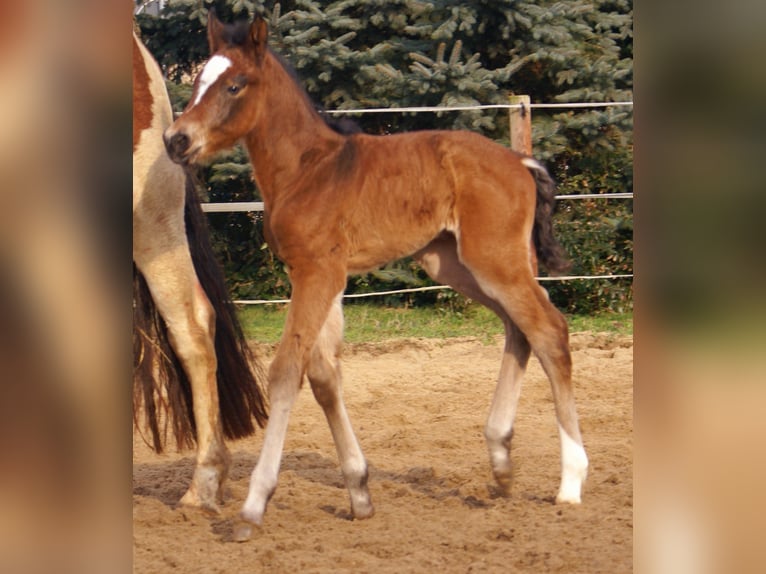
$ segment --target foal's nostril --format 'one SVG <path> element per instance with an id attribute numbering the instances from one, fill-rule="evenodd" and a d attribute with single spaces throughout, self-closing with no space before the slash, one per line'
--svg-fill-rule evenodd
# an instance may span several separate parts
<path id="1" fill-rule="evenodd" d="M 164 137 L 166 149 L 171 158 L 177 161 L 183 159 L 184 154 L 188 149 L 190 145 L 190 140 L 188 136 L 182 132 L 180 132 L 173 135 L 170 138 Z"/>

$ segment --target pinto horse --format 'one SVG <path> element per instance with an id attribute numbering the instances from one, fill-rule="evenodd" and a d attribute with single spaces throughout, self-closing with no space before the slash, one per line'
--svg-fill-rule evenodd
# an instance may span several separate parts
<path id="1" fill-rule="evenodd" d="M 196 468 L 190 487 L 181 499 L 182 503 L 217 511 L 230 458 L 223 439 L 247 436 L 254 432 L 253 418 L 262 427 L 268 417 L 258 379 L 263 371 L 245 343 L 233 306 L 228 298 L 222 274 L 211 248 L 204 217 L 192 178 L 185 170 L 171 161 L 164 149 L 162 135 L 173 119 L 171 106 L 159 66 L 134 33 L 133 38 L 133 251 L 134 273 L 134 422 L 138 424 L 140 411 L 152 436 L 152 447 L 161 452 L 168 424 L 172 426 L 179 447 L 197 444 Z"/>
<path id="2" fill-rule="evenodd" d="M 531 350 L 539 358 L 552 386 L 562 450 L 561 481 L 556 501 L 579 504 L 588 462 L 581 438 L 573 394 L 567 324 L 534 278 L 531 239 L 542 264 L 552 273 L 565 270 L 567 261 L 553 234 L 551 218 L 555 187 L 545 168 L 534 159 L 517 154 L 480 135 L 464 131 L 424 131 L 392 135 L 342 134 L 327 125 L 281 61 L 267 46 L 267 25 L 259 16 L 250 24 L 224 25 L 211 15 L 207 31 L 211 55 L 195 81 L 192 97 L 185 111 L 164 134 L 170 157 L 180 164 L 197 163 L 243 140 L 265 205 L 266 236 L 270 247 L 287 266 L 293 292 L 284 331 L 268 375 L 271 410 L 262 449 L 234 535 L 239 540 L 250 538 L 253 525 L 261 525 L 268 500 L 275 490 L 290 412 L 305 374 L 331 428 L 355 518 L 370 518 L 374 511 L 367 485 L 367 464 L 351 426 L 341 394 L 340 352 L 343 324 L 341 299 L 348 275 L 370 271 L 396 258 L 412 255 L 432 278 L 489 307 L 503 320 L 505 343 L 500 373 L 485 431 L 493 473 L 502 491 L 508 494 L 513 476 L 509 452 L 521 381 Z"/>

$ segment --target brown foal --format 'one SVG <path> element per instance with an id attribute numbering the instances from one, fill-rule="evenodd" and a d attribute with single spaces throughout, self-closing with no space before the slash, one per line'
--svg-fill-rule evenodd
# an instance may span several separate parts
<path id="1" fill-rule="evenodd" d="M 290 412 L 305 374 L 330 426 L 356 518 L 369 518 L 374 512 L 367 485 L 367 465 L 348 418 L 341 394 L 340 352 L 343 324 L 341 299 L 348 275 L 366 272 L 397 258 L 413 255 L 431 277 L 488 306 L 503 320 L 506 336 L 501 368 L 485 431 L 493 472 L 500 487 L 508 493 L 512 475 L 509 449 L 522 376 L 532 350 L 539 359 L 552 385 L 562 449 L 562 470 L 557 502 L 579 503 L 587 466 L 573 398 L 567 324 L 533 276 L 531 237 L 541 263 L 552 272 L 564 270 L 566 261 L 552 231 L 553 183 L 542 165 L 476 134 L 463 131 L 426 131 L 384 136 L 337 133 L 320 118 L 309 99 L 267 44 L 267 25 L 258 17 L 249 25 L 224 26 L 212 15 L 207 26 L 211 57 L 197 77 L 192 98 L 185 111 L 164 134 L 169 155 L 179 163 L 198 162 L 241 141 L 246 146 L 265 205 L 266 234 L 270 246 L 288 268 L 293 291 L 284 333 L 269 372 L 270 415 L 263 446 L 235 534 L 237 539 L 248 539 L 254 524 L 261 525 L 267 502 L 275 490 Z"/>

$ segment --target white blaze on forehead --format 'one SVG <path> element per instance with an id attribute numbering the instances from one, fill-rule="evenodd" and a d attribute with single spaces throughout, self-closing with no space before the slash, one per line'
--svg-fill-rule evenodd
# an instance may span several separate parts
<path id="1" fill-rule="evenodd" d="M 200 75 L 197 94 L 192 105 L 197 105 L 201 100 L 207 90 L 232 64 L 231 60 L 222 55 L 215 55 L 206 63 Z"/>

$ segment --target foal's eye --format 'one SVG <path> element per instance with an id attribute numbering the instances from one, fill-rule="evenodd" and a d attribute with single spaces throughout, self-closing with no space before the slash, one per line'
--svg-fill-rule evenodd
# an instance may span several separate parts
<path id="1" fill-rule="evenodd" d="M 233 96 L 238 95 L 247 84 L 247 78 L 241 74 L 231 78 L 229 85 L 226 89 L 229 94 Z"/>

